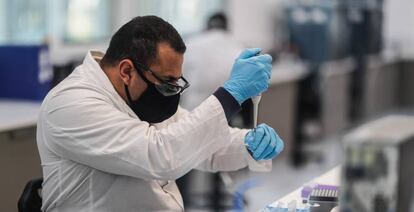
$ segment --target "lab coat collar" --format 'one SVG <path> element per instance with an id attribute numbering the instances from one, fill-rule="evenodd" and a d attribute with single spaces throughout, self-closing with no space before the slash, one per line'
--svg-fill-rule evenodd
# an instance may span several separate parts
<path id="1" fill-rule="evenodd" d="M 103 58 L 104 54 L 105 53 L 99 52 L 101 51 L 90 50 L 85 57 L 83 63 L 87 71 L 87 75 L 92 78 L 93 81 L 96 82 L 98 87 L 102 88 L 111 95 L 112 100 L 116 101 L 117 105 L 122 108 L 122 111 L 128 113 L 129 116 L 136 118 L 138 118 L 137 116 L 128 105 L 122 98 L 115 89 L 112 84 L 108 77 L 103 70 L 99 64 L 99 61 Z"/>

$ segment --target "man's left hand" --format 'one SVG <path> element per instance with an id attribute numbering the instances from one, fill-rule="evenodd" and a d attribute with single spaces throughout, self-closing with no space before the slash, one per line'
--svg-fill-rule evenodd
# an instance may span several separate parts
<path id="1" fill-rule="evenodd" d="M 252 156 L 256 160 L 269 160 L 275 157 L 280 154 L 284 147 L 284 144 L 281 138 L 277 134 L 274 129 L 269 126 L 265 124 L 260 124 L 253 130 L 249 131 L 245 138 L 245 141 L 244 141 Z"/>

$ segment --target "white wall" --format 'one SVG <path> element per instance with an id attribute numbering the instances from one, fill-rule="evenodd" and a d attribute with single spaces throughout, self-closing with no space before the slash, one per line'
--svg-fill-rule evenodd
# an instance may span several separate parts
<path id="1" fill-rule="evenodd" d="M 64 18 L 56 20 L 50 20 L 49 24 L 51 28 L 49 37 L 51 58 L 53 64 L 64 64 L 73 60 L 82 60 L 86 52 L 91 49 L 95 50 L 106 51 L 109 44 L 109 40 L 103 41 L 87 44 L 65 44 L 62 40 L 62 35 L 58 34 L 64 32 L 60 28 L 64 26 Z M 141 3 L 135 0 L 126 0 L 118 1 L 112 0 L 110 6 L 112 7 L 111 18 L 110 17 L 111 23 L 112 34 L 124 24 L 129 21 L 135 16 L 145 14 L 149 7 L 143 7 L 142 2 L 140 8 L 137 4 Z M 59 14 L 53 14 L 63 10 L 57 8 L 59 7 L 66 6 L 56 1 L 50 1 L 48 12 L 50 17 L 59 17 Z"/>
<path id="2" fill-rule="evenodd" d="M 112 1 L 112 4 L 114 11 L 112 14 L 113 24 L 113 32 L 114 32 L 118 29 L 124 24 L 131 20 L 133 18 L 139 15 L 146 14 L 146 12 L 150 10 L 150 5 L 145 5 L 141 2 L 140 7 L 138 6 L 139 2 L 140 1 L 132 0 L 124 0 L 120 1 Z M 142 1 L 145 2 L 147 1 Z"/>
<path id="3" fill-rule="evenodd" d="M 2 15 L 2 17 L 0 19 L 0 41 L 4 41 L 6 38 L 7 37 L 5 31 L 6 33 L 7 27 L 6 29 L 7 23 L 7 17 L 6 15 Z M 0 14 L 5 14 L 6 6 L 6 1 L 4 1 L 0 0 Z"/>
<path id="4" fill-rule="evenodd" d="M 231 31 L 235 36 L 237 40 L 247 47 L 259 47 L 265 50 L 269 50 L 278 45 L 274 35 L 275 27 L 275 20 L 278 15 L 280 15 L 279 6 L 281 2 L 280 0 L 261 0 L 257 1 L 247 0 L 228 0 L 228 6 L 227 10 L 229 17 Z"/>
<path id="5" fill-rule="evenodd" d="M 384 10 L 385 19 L 384 26 L 384 35 L 386 46 L 391 48 L 395 47 L 400 48 L 403 58 L 409 58 L 414 59 L 414 0 L 386 0 Z"/>
<path id="6" fill-rule="evenodd" d="M 57 65 L 61 65 L 65 64 L 74 60 L 83 60 L 88 50 L 96 50 L 105 51 L 109 43 L 109 40 L 103 41 L 87 44 L 68 44 L 63 41 L 63 37 L 64 30 L 61 28 L 65 26 L 65 18 L 56 18 L 53 20 L 49 19 L 48 22 L 49 30 L 48 39 L 50 51 L 50 55 L 52 64 Z M 65 10 L 66 5 L 59 1 L 50 0 L 48 3 L 48 17 L 62 17 L 65 15 L 60 13 Z M 119 20 L 115 18 L 118 16 L 112 16 L 112 24 L 115 25 Z M 118 14 L 124 14 L 119 12 Z"/>
<path id="7" fill-rule="evenodd" d="M 201 0 L 194 1 L 190 0 L 177 0 L 173 1 L 167 0 L 139 0 L 125 0 L 119 1 L 115 0 L 111 0 L 111 27 L 112 31 L 111 35 L 123 25 L 138 15 L 156 15 L 160 16 L 175 26 L 180 33 L 188 33 L 194 29 L 195 31 L 200 30 L 204 27 L 205 16 L 210 15 L 211 11 L 215 11 L 219 9 L 221 5 L 221 0 L 209 0 L 208 2 Z M 63 31 L 59 28 L 64 25 L 64 19 L 60 19 L 57 21 L 50 21 L 51 31 L 50 41 L 52 62 L 54 64 L 63 64 L 74 59 L 82 59 L 84 56 L 87 50 L 91 49 L 105 51 L 109 43 L 109 37 L 107 41 L 102 41 L 85 45 L 69 44 L 65 44 L 62 40 L 62 35 L 58 35 Z M 50 17 L 59 17 L 58 11 L 61 11 L 57 7 L 65 6 L 57 1 L 50 0 L 49 10 L 51 14 Z M 187 8 L 188 6 L 187 1 L 193 1 L 193 5 L 195 8 Z M 195 14 L 188 14 L 192 12 Z"/>

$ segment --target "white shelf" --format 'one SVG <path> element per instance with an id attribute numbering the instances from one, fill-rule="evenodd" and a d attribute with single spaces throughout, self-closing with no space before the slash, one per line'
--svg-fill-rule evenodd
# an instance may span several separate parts
<path id="1" fill-rule="evenodd" d="M 14 100 L 0 99 L 0 132 L 6 132 L 34 126 L 36 125 L 38 116 L 40 110 L 41 102 L 18 100 Z"/>

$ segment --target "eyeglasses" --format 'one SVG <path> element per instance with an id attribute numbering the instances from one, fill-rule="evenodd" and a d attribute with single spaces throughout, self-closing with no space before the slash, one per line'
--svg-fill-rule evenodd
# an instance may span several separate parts
<path id="1" fill-rule="evenodd" d="M 183 77 L 177 78 L 179 79 L 174 79 L 174 82 L 172 82 L 162 79 L 162 77 L 157 74 L 152 70 L 144 65 L 134 60 L 131 60 L 137 68 L 137 70 L 141 77 L 146 81 L 150 83 L 151 83 L 143 74 L 140 70 L 144 70 L 148 72 L 157 79 L 160 83 L 152 83 L 155 87 L 162 95 L 167 96 L 172 96 L 177 94 L 181 94 L 184 90 L 188 88 L 190 85 L 187 80 Z"/>

